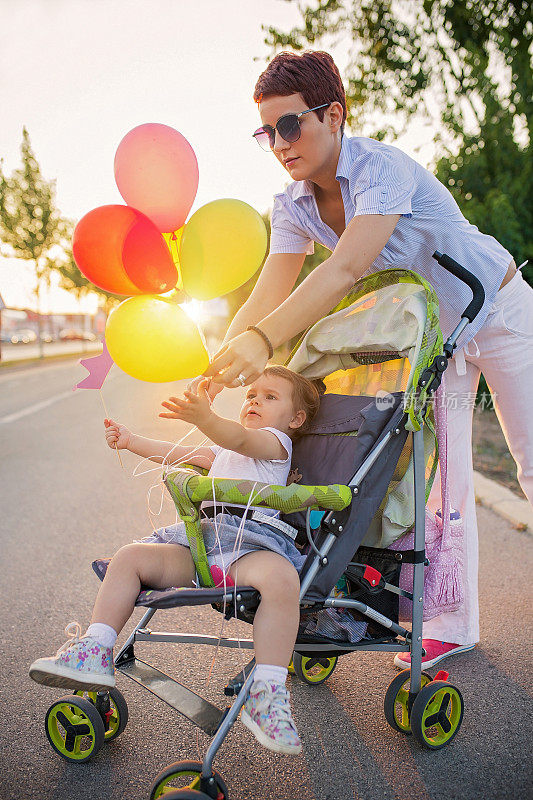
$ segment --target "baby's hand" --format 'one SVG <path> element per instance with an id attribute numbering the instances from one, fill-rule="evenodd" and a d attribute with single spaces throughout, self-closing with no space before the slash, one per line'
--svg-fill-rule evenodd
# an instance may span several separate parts
<path id="1" fill-rule="evenodd" d="M 211 379 L 207 379 L 207 392 L 211 401 L 212 402 L 217 395 L 225 388 L 223 385 L 214 383 Z M 197 394 L 199 385 L 205 382 L 206 378 L 203 376 L 198 376 L 188 384 L 187 391 Z"/>
<path id="2" fill-rule="evenodd" d="M 130 442 L 132 434 L 130 430 L 125 426 L 115 422 L 110 419 L 105 419 L 104 424 L 106 429 L 105 432 L 106 440 L 109 447 L 115 449 L 129 449 Z"/>
<path id="3" fill-rule="evenodd" d="M 205 379 L 197 385 L 197 394 L 187 390 L 184 393 L 184 399 L 172 397 L 162 403 L 163 407 L 167 408 L 170 413 L 163 412 L 159 414 L 160 418 L 179 419 L 193 424 L 200 428 L 210 420 L 212 413 L 210 406 L 210 400 L 207 390 L 209 385 L 209 381 Z"/>

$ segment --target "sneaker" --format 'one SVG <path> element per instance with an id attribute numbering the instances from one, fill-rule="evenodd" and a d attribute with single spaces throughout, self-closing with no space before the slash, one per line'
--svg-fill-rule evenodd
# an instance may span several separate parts
<path id="1" fill-rule="evenodd" d="M 255 681 L 251 687 L 249 695 L 241 711 L 241 720 L 246 727 L 251 730 L 257 740 L 268 749 L 280 753 L 298 755 L 302 749 L 302 745 L 292 717 L 289 699 L 289 693 L 284 685 Z"/>
<path id="2" fill-rule="evenodd" d="M 92 637 L 84 637 L 80 639 L 81 627 L 78 622 L 67 625 L 64 632 L 72 637 L 57 651 L 56 656 L 37 659 L 31 666 L 29 672 L 30 677 L 38 683 L 50 686 L 94 691 L 115 687 L 115 681 L 112 648 L 105 647 Z"/>
<path id="3" fill-rule="evenodd" d="M 427 654 L 422 659 L 422 669 L 430 668 L 434 666 L 444 659 L 454 655 L 460 654 L 472 650 L 476 644 L 464 645 L 444 642 L 432 639 L 423 639 L 422 645 Z M 411 655 L 408 651 L 395 656 L 394 661 L 394 665 L 401 669 L 411 668 Z"/>

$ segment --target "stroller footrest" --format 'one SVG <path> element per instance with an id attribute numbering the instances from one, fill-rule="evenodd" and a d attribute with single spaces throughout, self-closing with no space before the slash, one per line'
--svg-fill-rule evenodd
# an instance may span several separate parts
<path id="1" fill-rule="evenodd" d="M 211 736 L 215 734 L 226 713 L 174 679 L 151 665 L 135 658 L 118 668 L 120 672 L 142 686 L 165 702 Z"/>
<path id="2" fill-rule="evenodd" d="M 239 693 L 246 679 L 255 665 L 255 656 L 237 675 L 230 680 L 224 689 L 224 694 L 227 696 L 234 696 Z"/>

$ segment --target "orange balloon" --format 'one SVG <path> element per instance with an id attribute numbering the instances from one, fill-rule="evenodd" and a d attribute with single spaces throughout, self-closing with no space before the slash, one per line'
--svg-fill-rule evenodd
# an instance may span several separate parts
<path id="1" fill-rule="evenodd" d="M 131 207 L 118 205 L 106 205 L 92 210 L 79 221 L 74 232 L 72 245 L 74 258 L 79 269 L 95 285 L 109 292 L 121 295 L 158 294 L 169 291 L 177 284 L 178 274 L 167 247 L 155 225 L 142 213 Z"/>

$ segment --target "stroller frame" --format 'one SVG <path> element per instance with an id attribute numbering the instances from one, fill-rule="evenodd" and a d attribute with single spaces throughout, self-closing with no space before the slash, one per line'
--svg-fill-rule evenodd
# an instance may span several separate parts
<path id="1" fill-rule="evenodd" d="M 419 695 L 424 695 L 424 707 L 428 708 L 432 698 L 440 686 L 448 687 L 460 700 L 460 715 L 453 736 L 462 721 L 462 699 L 458 690 L 446 683 L 447 673 L 437 673 L 434 690 L 426 682 L 431 679 L 426 672 L 422 687 L 422 641 L 424 566 L 428 563 L 425 554 L 425 461 L 423 429 L 409 429 L 406 410 L 397 408 L 350 481 L 345 484 L 351 491 L 351 500 L 340 511 L 324 502 L 325 514 L 318 530 L 320 534 L 307 570 L 303 569 L 300 593 L 300 609 L 320 610 L 326 608 L 353 609 L 391 632 L 390 640 L 363 640 L 357 643 L 295 642 L 294 654 L 313 656 L 321 654 L 329 658 L 358 650 L 411 652 L 411 669 L 403 672 L 393 680 L 389 690 L 397 686 L 399 691 L 410 680 L 407 708 L 410 714 Z M 413 588 L 411 593 L 386 583 L 382 589 L 412 599 L 412 627 L 410 631 L 360 600 L 331 596 L 320 600 L 306 595 L 321 567 L 328 564 L 328 554 L 343 530 L 361 483 L 389 442 L 396 437 L 405 444 L 410 431 L 412 439 L 414 497 L 414 548 L 411 554 L 413 566 Z M 116 656 L 114 664 L 117 671 L 145 688 L 179 712 L 213 738 L 206 751 L 194 788 L 199 790 L 198 797 L 227 798 L 220 788 L 219 776 L 213 770 L 214 758 L 242 708 L 254 678 L 255 662 L 253 658 L 226 686 L 225 695 L 236 696 L 232 706 L 222 710 L 150 664 L 137 658 L 134 651 L 135 642 L 164 642 L 207 645 L 253 650 L 253 640 L 185 633 L 158 632 L 146 627 L 160 606 L 148 608 Z M 469 285 L 473 292 L 473 299 L 462 315 L 459 323 L 444 345 L 444 355 L 438 354 L 419 377 L 414 395 L 422 397 L 422 417 L 428 400 L 438 387 L 460 334 L 479 312 L 484 302 L 484 290 L 477 278 L 446 255 L 435 253 L 434 258 L 445 268 Z M 184 600 L 171 605 L 208 604 L 231 615 L 251 623 L 260 595 L 253 587 L 239 586 L 225 587 L 184 590 Z M 163 783 L 155 783 L 151 798 L 159 797 L 164 792 Z M 98 692 L 97 702 L 105 705 L 107 692 Z M 437 750 L 442 744 L 434 747 L 421 737 L 416 736 L 424 744 Z M 169 798 L 179 797 L 182 791 L 170 791 Z M 398 730 L 409 731 L 392 723 L 386 712 L 388 722 Z"/>

